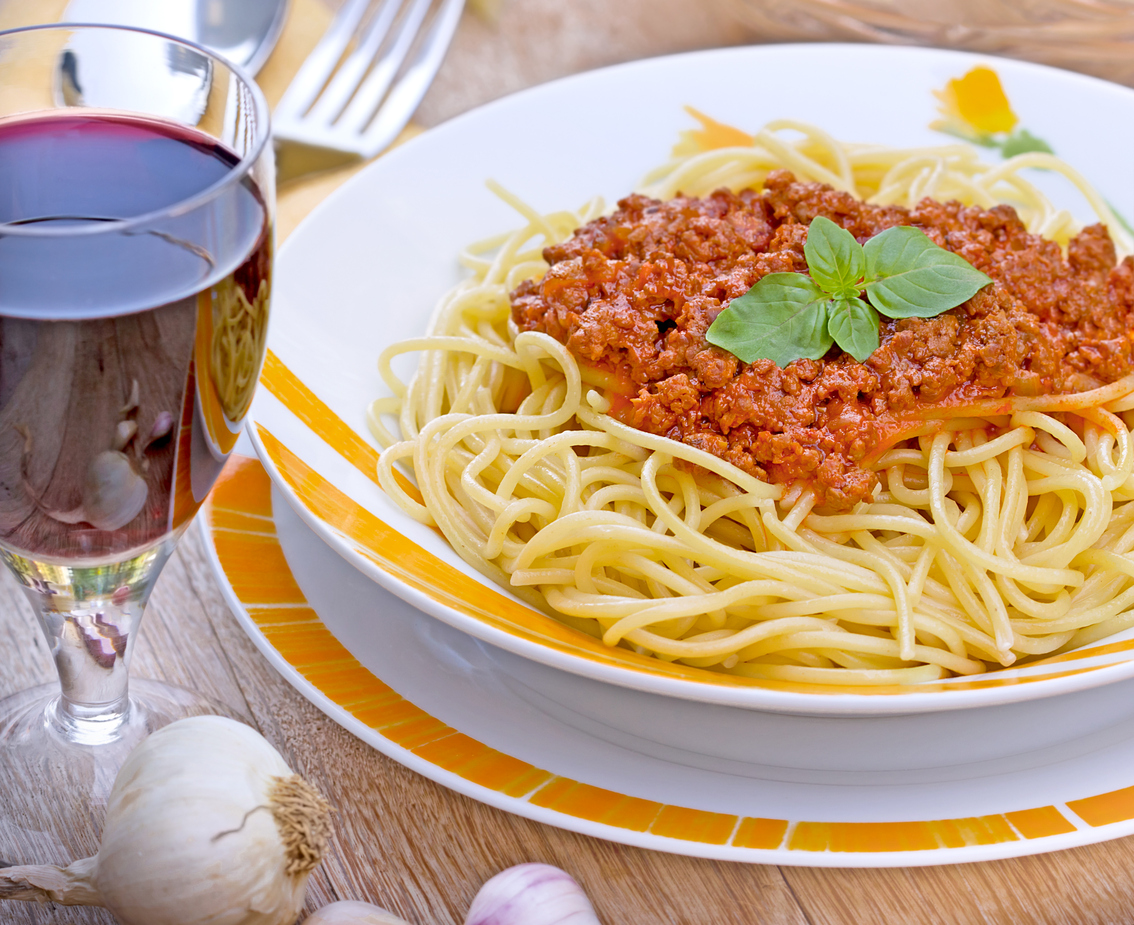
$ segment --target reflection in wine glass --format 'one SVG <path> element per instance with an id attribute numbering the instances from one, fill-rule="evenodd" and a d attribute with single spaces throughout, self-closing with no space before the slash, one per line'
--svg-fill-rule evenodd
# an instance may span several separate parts
<path id="1" fill-rule="evenodd" d="M 66 833 L 76 850 L 90 850 L 88 803 L 98 802 L 127 750 L 150 730 L 185 715 L 218 709 L 193 693 L 153 682 L 129 685 L 128 670 L 135 635 L 156 577 L 220 472 L 248 412 L 265 351 L 273 255 L 274 177 L 266 102 L 249 77 L 202 48 L 156 34 L 112 27 L 61 25 L 0 33 L 0 555 L 26 591 L 46 635 L 61 683 L 0 700 L 0 771 L 7 791 L 22 799 L 24 829 L 45 828 L 32 810 L 51 794 L 62 794 L 88 817 Z M 153 93 L 155 86 L 181 86 L 189 72 L 190 105 Z M 21 862 L 20 845 L 0 842 L 0 856 Z M 92 63 L 115 62 L 115 74 L 88 73 Z M 97 88 L 97 100 L 86 99 L 83 88 Z M 7 652 L 0 658 L 23 659 L 27 653 Z"/>

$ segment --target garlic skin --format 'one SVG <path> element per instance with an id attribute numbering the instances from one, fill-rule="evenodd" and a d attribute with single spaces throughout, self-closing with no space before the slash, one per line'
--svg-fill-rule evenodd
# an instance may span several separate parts
<path id="1" fill-rule="evenodd" d="M 65 904 L 104 905 L 125 925 L 294 925 L 303 906 L 307 877 L 321 858 L 329 831 L 328 806 L 314 790 L 291 772 L 283 758 L 253 728 L 220 716 L 201 716 L 178 721 L 151 734 L 130 754 L 117 776 L 109 799 L 100 852 L 62 869 L 51 867 L 17 867 L 0 870 L 0 898 L 51 900 Z"/>
<path id="2" fill-rule="evenodd" d="M 486 882 L 475 897 L 466 916 L 465 925 L 600 925 L 592 905 L 579 884 L 566 872 L 554 866 L 536 863 L 526 863 L 506 869 Z"/>
<path id="3" fill-rule="evenodd" d="M 304 920 L 303 925 L 410 925 L 405 920 L 382 908 L 368 903 L 356 901 L 337 901 L 321 908 Z"/>
<path id="4" fill-rule="evenodd" d="M 137 432 L 137 423 L 132 420 L 123 420 L 118 423 L 116 427 L 113 449 L 120 451 L 124 449 L 134 437 Z"/>
<path id="5" fill-rule="evenodd" d="M 117 450 L 109 450 L 94 456 L 88 467 L 83 494 L 83 519 L 98 529 L 111 531 L 119 529 L 129 523 L 141 512 L 148 494 L 148 485 L 134 470 L 125 454 Z"/>
<path id="6" fill-rule="evenodd" d="M 139 384 L 137 379 L 133 379 L 131 385 L 131 389 L 125 404 L 119 410 L 119 414 L 127 414 L 137 409 L 140 402 L 140 393 Z"/>

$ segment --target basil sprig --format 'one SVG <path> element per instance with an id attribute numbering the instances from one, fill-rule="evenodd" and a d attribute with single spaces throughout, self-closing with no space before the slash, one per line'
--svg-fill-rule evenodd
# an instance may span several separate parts
<path id="1" fill-rule="evenodd" d="M 891 318 L 933 317 L 966 301 L 993 281 L 959 256 L 934 244 L 921 230 L 908 226 L 891 227 L 860 245 L 851 233 L 820 215 L 811 221 L 804 250 L 809 273 L 773 273 L 762 278 L 745 294 L 731 301 L 707 330 L 706 339 L 748 363 L 764 357 L 782 367 L 799 358 L 819 359 L 835 344 L 861 363 L 879 347 L 879 312 Z"/>

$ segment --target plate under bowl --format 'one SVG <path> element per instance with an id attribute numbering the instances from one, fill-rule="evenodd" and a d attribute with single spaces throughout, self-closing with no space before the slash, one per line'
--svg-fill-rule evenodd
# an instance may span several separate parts
<path id="1" fill-rule="evenodd" d="M 255 461 L 237 456 L 222 475 L 199 520 L 222 589 L 243 629 L 284 678 L 333 720 L 391 758 L 439 783 L 496 807 L 546 823 L 640 847 L 725 860 L 815 866 L 901 866 L 971 862 L 1074 847 L 1134 833 L 1134 680 L 1044 701 L 915 716 L 824 718 L 776 715 L 676 700 L 589 680 L 506 652 L 423 614 L 367 579 L 309 531 Z M 745 726 L 739 732 L 760 748 L 755 761 L 737 761 L 659 743 L 696 723 L 696 742 L 705 743 L 719 722 L 718 743 L 728 744 L 730 714 Z M 800 743 L 829 750 L 818 769 L 809 767 Z M 1119 721 L 1100 729 L 1094 711 Z M 928 741 L 933 755 L 913 754 Z M 635 728 L 616 730 L 637 718 Z"/>

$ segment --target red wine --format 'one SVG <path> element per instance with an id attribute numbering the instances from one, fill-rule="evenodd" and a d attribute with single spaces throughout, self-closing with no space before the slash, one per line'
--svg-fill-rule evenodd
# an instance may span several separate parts
<path id="1" fill-rule="evenodd" d="M 247 409 L 263 357 L 269 295 L 272 242 L 269 211 L 261 193 L 234 153 L 203 133 L 161 121 L 110 114 L 64 113 L 0 123 L 0 547 L 32 559 L 70 564 L 113 559 L 154 544 L 183 527 L 194 514 L 230 452 Z"/>

